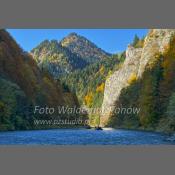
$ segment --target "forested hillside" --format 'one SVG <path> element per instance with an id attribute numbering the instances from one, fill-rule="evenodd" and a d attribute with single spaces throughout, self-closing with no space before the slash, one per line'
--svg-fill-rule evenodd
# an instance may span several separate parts
<path id="1" fill-rule="evenodd" d="M 33 119 L 38 119 L 42 116 L 34 115 L 34 106 L 38 105 L 44 107 L 55 107 L 60 105 L 67 106 L 75 106 L 79 105 L 75 97 L 70 93 L 65 93 L 60 83 L 55 81 L 50 75 L 47 71 L 40 70 L 37 65 L 34 59 L 27 53 L 23 51 L 9 34 L 5 30 L 1 29 L 0 32 L 0 130 L 10 130 L 29 129 L 33 129 L 41 127 L 39 126 L 34 126 Z M 41 126 L 49 128 L 51 126 Z M 54 116 L 49 116 L 47 117 L 51 118 Z M 67 116 L 61 116 L 64 117 L 69 117 Z M 45 115 L 46 119 L 48 119 Z"/>
<path id="2" fill-rule="evenodd" d="M 97 46 L 92 42 L 86 38 L 75 33 L 70 33 L 69 35 L 61 40 L 60 43 L 62 46 L 63 47 L 68 49 L 73 53 L 79 56 L 87 62 L 90 63 L 94 63 L 94 62 L 102 60 L 112 55 L 108 53 L 103 50 Z"/>
<path id="3" fill-rule="evenodd" d="M 174 106 L 175 102 L 175 83 L 174 79 L 175 73 L 174 69 L 175 65 L 175 30 L 171 29 L 156 29 L 150 30 L 147 36 L 140 38 L 136 35 L 133 39 L 133 42 L 129 44 L 127 49 L 121 53 L 109 54 L 98 47 L 86 38 L 75 33 L 72 33 L 60 41 L 54 40 L 45 40 L 32 50 L 30 54 L 23 51 L 14 40 L 6 31 L 1 29 L 0 32 L 0 124 L 0 130 L 36 129 L 41 127 L 32 125 L 35 119 L 43 119 L 42 115 L 37 115 L 33 113 L 35 105 L 55 107 L 60 106 L 77 107 L 82 106 L 84 109 L 97 108 L 108 110 L 105 114 L 97 112 L 93 115 L 89 114 L 90 125 L 96 126 L 99 121 L 102 126 L 107 126 L 119 128 L 157 130 L 167 132 L 174 132 L 175 128 L 175 110 Z M 125 114 L 121 113 L 115 114 L 115 108 L 124 108 L 128 109 L 134 107 L 139 109 L 138 113 Z M 56 116 L 65 119 L 70 119 L 70 114 L 63 114 Z M 87 116 L 73 115 L 72 119 L 79 117 L 85 120 Z M 54 115 L 48 115 L 49 118 L 54 119 Z M 49 128 L 52 126 L 42 126 Z"/>
<path id="4" fill-rule="evenodd" d="M 125 58 L 125 53 L 121 53 L 123 54 L 117 54 L 112 56 L 93 64 L 91 64 L 85 68 L 81 70 L 78 70 L 74 72 L 60 77 L 60 81 L 63 85 L 63 87 L 64 87 L 70 91 L 76 93 L 78 97 L 81 104 L 90 107 L 101 107 L 102 102 L 103 98 L 104 88 L 106 78 L 109 76 L 116 70 L 121 66 Z"/>
<path id="5" fill-rule="evenodd" d="M 174 79 L 175 73 L 175 30 L 165 29 L 154 29 L 149 32 L 145 39 L 143 46 L 138 48 L 138 47 L 129 46 L 126 52 L 126 59 L 122 67 L 107 79 L 105 88 L 103 104 L 103 108 L 108 108 L 112 105 L 112 110 L 102 115 L 102 122 L 106 125 L 115 127 L 140 129 L 155 130 L 167 132 L 175 132 L 175 109 L 174 105 L 175 83 Z M 139 108 L 140 112 L 136 114 L 128 114 L 114 113 L 114 107 L 116 108 L 121 107 L 128 108 L 135 107 Z"/>
<path id="6" fill-rule="evenodd" d="M 53 76 L 53 77 L 57 79 L 60 75 L 65 75 L 84 68 L 90 64 L 97 62 L 104 59 L 110 55 L 98 47 L 87 39 L 74 33 L 71 33 L 61 41 L 53 40 L 50 41 L 46 40 L 42 42 L 36 47 L 32 49 L 31 53 L 36 61 L 40 69 L 44 69 L 50 72 Z"/>

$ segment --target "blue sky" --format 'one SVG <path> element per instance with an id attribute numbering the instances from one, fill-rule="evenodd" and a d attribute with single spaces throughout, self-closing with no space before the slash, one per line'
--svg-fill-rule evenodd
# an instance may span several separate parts
<path id="1" fill-rule="evenodd" d="M 148 31 L 147 29 L 7 29 L 7 30 L 24 50 L 26 51 L 30 51 L 31 49 L 35 47 L 41 42 L 46 39 L 50 40 L 53 39 L 60 40 L 64 37 L 68 35 L 69 33 L 74 32 L 87 38 L 93 42 L 99 47 L 110 53 L 115 53 L 120 52 L 125 50 L 128 44 L 132 42 L 135 34 L 136 34 L 140 37 L 142 37 L 146 35 Z"/>

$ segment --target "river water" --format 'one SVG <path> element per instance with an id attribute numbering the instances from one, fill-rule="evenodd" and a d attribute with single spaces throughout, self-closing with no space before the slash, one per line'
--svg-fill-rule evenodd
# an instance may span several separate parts
<path id="1" fill-rule="evenodd" d="M 43 130 L 21 131 L 0 132 L 0 145 L 149 145 L 170 144 L 175 144 L 175 142 L 171 141 L 168 140 L 166 135 L 158 133 L 153 132 L 135 131 L 130 130 L 110 129 L 110 128 L 102 131 L 98 130 L 88 129 L 61 129 Z"/>

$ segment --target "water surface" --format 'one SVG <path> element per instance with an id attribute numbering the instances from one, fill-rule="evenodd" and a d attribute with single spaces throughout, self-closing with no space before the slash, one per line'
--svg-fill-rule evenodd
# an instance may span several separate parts
<path id="1" fill-rule="evenodd" d="M 0 132 L 0 144 L 3 145 L 148 145 L 171 144 L 175 144 L 175 142 L 167 140 L 167 136 L 163 134 L 151 132 L 135 131 L 127 130 L 109 129 L 101 131 L 96 130 L 80 129 L 54 129 L 52 130 L 48 130 L 22 131 Z"/>

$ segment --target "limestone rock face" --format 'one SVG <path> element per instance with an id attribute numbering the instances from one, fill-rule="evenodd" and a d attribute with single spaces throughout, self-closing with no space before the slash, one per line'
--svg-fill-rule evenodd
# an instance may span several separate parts
<path id="1" fill-rule="evenodd" d="M 165 49 L 169 43 L 171 38 L 175 33 L 175 30 L 173 29 L 154 29 L 150 31 L 148 35 L 145 39 L 145 41 L 141 57 L 140 62 L 138 73 L 138 76 L 141 77 L 143 72 L 144 72 L 145 68 L 146 65 L 152 62 L 155 57 L 155 54 L 159 53 L 163 53 Z"/>
<path id="2" fill-rule="evenodd" d="M 104 126 L 107 124 L 116 107 L 118 107 L 116 105 L 121 94 L 121 92 L 124 88 L 128 87 L 133 79 L 136 80 L 142 77 L 143 74 L 146 66 L 152 63 L 156 58 L 155 54 L 163 53 L 165 49 L 169 43 L 173 35 L 175 35 L 175 30 L 171 29 L 151 29 L 145 39 L 143 48 L 135 48 L 129 45 L 126 51 L 126 58 L 121 68 L 115 72 L 106 80 L 104 93 L 104 97 L 102 106 L 101 121 L 101 125 Z"/>
<path id="3" fill-rule="evenodd" d="M 128 48 L 126 52 L 126 59 L 124 63 L 120 69 L 112 74 L 106 81 L 105 86 L 104 97 L 102 107 L 102 109 L 101 124 L 104 125 L 107 123 L 109 118 L 111 114 L 114 110 L 116 106 L 117 105 L 115 105 L 120 95 L 121 90 L 129 85 L 129 83 L 128 81 L 131 76 L 133 76 L 137 75 L 138 71 L 140 56 L 141 58 L 142 48 L 139 48 L 135 49 L 134 47 L 130 46 L 128 46 Z"/>

